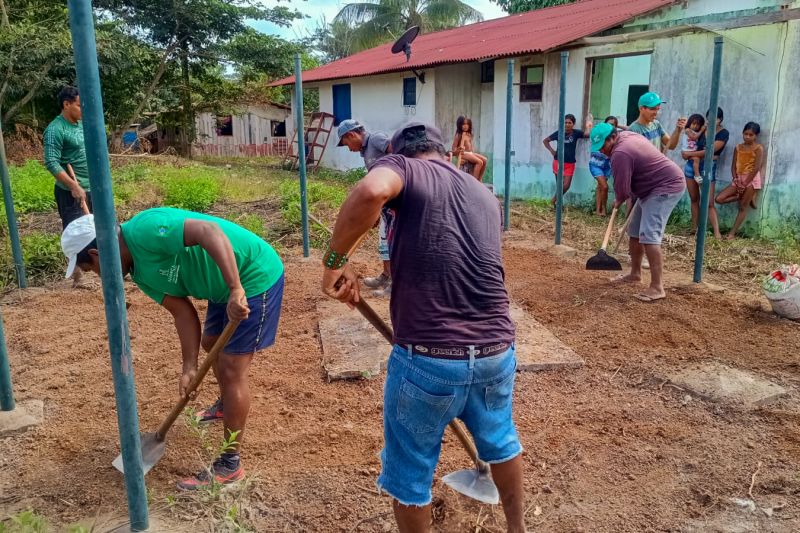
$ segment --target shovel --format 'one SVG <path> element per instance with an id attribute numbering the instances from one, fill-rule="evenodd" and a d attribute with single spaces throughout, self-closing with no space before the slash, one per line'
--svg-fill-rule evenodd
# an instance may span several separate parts
<path id="1" fill-rule="evenodd" d="M 168 431 L 182 412 L 209 370 L 214 364 L 223 348 L 238 327 L 239 321 L 230 321 L 225 328 L 199 368 L 194 380 L 190 383 L 185 394 L 160 425 L 156 432 L 143 434 L 140 436 L 141 446 L 141 455 L 143 474 L 147 473 L 160 459 L 165 454 L 165 438 Z M 120 454 L 114 460 L 111 465 L 124 474 L 122 455 Z"/>
<path id="2" fill-rule="evenodd" d="M 490 476 L 490 466 L 479 459 L 475 445 L 459 422 L 453 420 L 449 426 L 456 435 L 475 465 L 475 469 L 461 470 L 445 475 L 442 479 L 446 484 L 461 494 L 481 502 L 494 505 L 500 502 L 499 494 L 496 486 Z M 393 345 L 393 333 L 391 327 L 361 298 L 355 305 L 356 308 L 369 323 L 376 328 L 389 343 Z"/>
<path id="3" fill-rule="evenodd" d="M 606 253 L 606 249 L 608 245 L 614 222 L 618 209 L 615 207 L 612 211 L 607 229 L 605 233 L 602 245 L 597 254 L 589 259 L 586 264 L 586 270 L 592 270 L 617 271 L 621 271 L 622 267 L 619 261 Z"/>

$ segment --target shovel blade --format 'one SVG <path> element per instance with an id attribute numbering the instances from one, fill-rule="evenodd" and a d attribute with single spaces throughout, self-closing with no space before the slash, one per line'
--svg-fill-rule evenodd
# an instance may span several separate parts
<path id="1" fill-rule="evenodd" d="M 488 473 L 482 473 L 476 469 L 458 471 L 445 475 L 442 479 L 443 482 L 456 491 L 466 496 L 486 504 L 497 505 L 500 501 L 499 493 L 496 486 Z"/>
<path id="2" fill-rule="evenodd" d="M 164 440 L 158 438 L 157 433 L 149 433 L 140 435 L 142 464 L 143 474 L 146 474 L 160 459 L 164 454 L 166 445 Z M 121 453 L 114 460 L 112 464 L 116 469 L 124 474 L 124 467 Z"/>
<path id="3" fill-rule="evenodd" d="M 586 269 L 589 270 L 617 271 L 621 271 L 622 267 L 618 260 L 607 254 L 605 250 L 601 249 L 597 254 L 589 259 L 586 264 Z"/>

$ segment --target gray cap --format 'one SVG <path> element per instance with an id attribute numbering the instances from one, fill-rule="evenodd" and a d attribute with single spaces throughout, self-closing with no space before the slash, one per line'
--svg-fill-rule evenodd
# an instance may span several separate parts
<path id="1" fill-rule="evenodd" d="M 418 121 L 414 121 L 404 125 L 395 132 L 391 140 L 392 153 L 401 153 L 406 147 L 428 141 L 439 144 L 444 148 L 444 142 L 440 130 L 433 126 Z"/>
<path id="2" fill-rule="evenodd" d="M 339 139 L 337 146 L 343 146 L 343 138 L 347 133 L 364 127 L 356 120 L 352 119 L 348 119 L 341 122 L 338 127 L 337 132 Z"/>

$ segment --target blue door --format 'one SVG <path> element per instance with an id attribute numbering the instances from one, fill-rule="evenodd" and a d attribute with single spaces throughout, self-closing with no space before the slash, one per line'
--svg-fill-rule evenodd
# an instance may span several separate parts
<path id="1" fill-rule="evenodd" d="M 332 86 L 334 125 L 338 126 L 341 121 L 352 118 L 351 113 L 351 84 L 339 84 Z"/>

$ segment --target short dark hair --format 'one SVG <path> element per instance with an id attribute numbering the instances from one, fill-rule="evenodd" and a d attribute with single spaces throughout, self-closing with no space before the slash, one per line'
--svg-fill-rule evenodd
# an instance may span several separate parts
<path id="1" fill-rule="evenodd" d="M 706 120 L 705 119 L 701 114 L 697 113 L 690 115 L 686 123 L 686 128 L 689 128 L 693 122 L 698 121 L 701 128 L 705 125 Z"/>
<path id="2" fill-rule="evenodd" d="M 756 135 L 760 135 L 761 128 L 759 124 L 751 121 L 751 122 L 746 123 L 746 124 L 743 129 L 743 133 L 747 131 L 751 131 L 752 132 Z"/>
<path id="3" fill-rule="evenodd" d="M 566 120 L 570 120 L 574 123 L 576 123 L 577 122 L 576 117 L 572 114 L 566 114 L 564 118 Z"/>
<path id="4" fill-rule="evenodd" d="M 443 156 L 446 154 L 444 147 L 440 144 L 429 140 L 425 140 L 405 146 L 399 154 L 409 158 L 413 158 L 421 154 L 425 154 L 435 152 Z"/>
<path id="5" fill-rule="evenodd" d="M 722 108 L 718 106 L 717 111 L 717 117 L 716 117 L 721 123 L 724 119 L 724 113 Z M 710 115 L 710 109 L 709 109 L 706 114 L 707 119 Z"/>
<path id="6" fill-rule="evenodd" d="M 609 121 L 613 121 L 615 125 L 618 125 L 618 118 L 615 116 L 609 116 L 605 118 L 604 123 L 609 123 Z"/>
<path id="7" fill-rule="evenodd" d="M 76 87 L 70 86 L 64 86 L 58 94 L 58 98 L 60 109 L 63 109 L 65 102 L 74 102 L 79 96 L 79 91 Z"/>
<path id="8" fill-rule="evenodd" d="M 84 264 L 91 263 L 92 260 L 88 250 L 97 249 L 97 239 L 95 238 L 92 242 L 88 244 L 85 248 L 78 253 L 77 258 L 77 264 Z"/>

